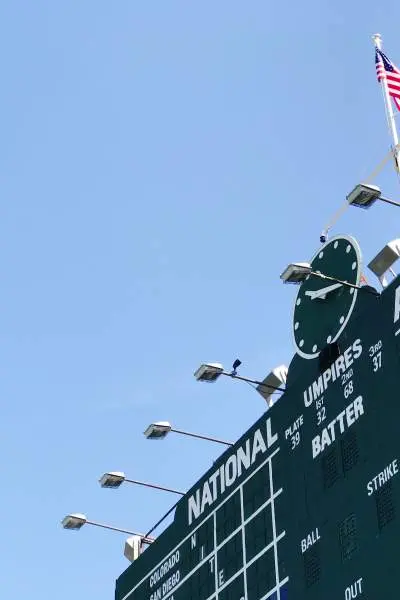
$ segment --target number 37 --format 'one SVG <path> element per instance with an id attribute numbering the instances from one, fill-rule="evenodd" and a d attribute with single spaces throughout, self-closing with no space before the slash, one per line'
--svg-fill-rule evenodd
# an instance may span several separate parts
<path id="1" fill-rule="evenodd" d="M 383 353 L 379 352 L 374 356 L 372 357 L 373 367 L 373 372 L 375 372 L 382 367 L 382 354 Z"/>

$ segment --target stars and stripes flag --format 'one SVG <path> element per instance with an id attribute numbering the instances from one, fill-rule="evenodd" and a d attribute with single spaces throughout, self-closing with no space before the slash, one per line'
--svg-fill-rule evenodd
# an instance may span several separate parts
<path id="1" fill-rule="evenodd" d="M 400 71 L 382 51 L 375 47 L 375 63 L 378 82 L 380 82 L 385 79 L 386 80 L 389 94 L 392 98 L 397 108 L 400 110 Z"/>

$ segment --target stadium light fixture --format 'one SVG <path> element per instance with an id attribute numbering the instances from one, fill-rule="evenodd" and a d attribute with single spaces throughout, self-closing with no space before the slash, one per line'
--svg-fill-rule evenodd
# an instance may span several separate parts
<path id="1" fill-rule="evenodd" d="M 290 263 L 280 276 L 284 283 L 299 284 L 304 281 L 306 277 L 312 273 L 312 269 L 309 263 L 302 262 Z"/>
<path id="2" fill-rule="evenodd" d="M 158 440 L 164 439 L 167 435 L 172 429 L 171 423 L 164 421 L 155 422 L 150 424 L 144 432 L 147 439 Z"/>
<path id="3" fill-rule="evenodd" d="M 234 379 L 240 380 L 256 386 L 262 386 L 265 384 L 260 381 L 238 375 L 235 368 L 231 371 L 225 371 L 223 367 L 220 363 L 204 363 L 195 371 L 194 376 L 197 381 L 204 382 L 213 382 L 221 375 Z M 213 379 L 207 375 L 207 369 L 215 367 L 217 364 L 219 368 L 218 375 L 215 379 Z M 270 387 L 274 389 L 274 391 L 279 391 L 284 392 L 285 390 L 280 387 L 274 387 L 271 382 Z M 241 364 L 237 359 L 234 364 L 238 362 Z"/>
<path id="4" fill-rule="evenodd" d="M 194 374 L 195 378 L 199 381 L 211 383 L 216 381 L 224 371 L 222 364 L 218 363 L 204 363 L 198 368 Z"/>
<path id="5" fill-rule="evenodd" d="M 396 274 L 392 267 L 393 264 L 397 261 L 400 256 L 400 238 L 399 238 L 387 243 L 373 259 L 369 262 L 368 267 L 378 278 L 381 283 L 382 287 L 386 287 L 389 284 L 385 276 L 388 270 L 396 278 Z"/>
<path id="6" fill-rule="evenodd" d="M 149 537 L 143 534 L 124 529 L 93 521 L 87 519 L 86 515 L 79 513 L 72 513 L 65 516 L 61 523 L 64 529 L 75 530 L 79 530 L 86 524 L 92 525 L 98 527 L 114 531 L 128 534 L 132 536 L 138 536 L 142 539 L 142 543 L 150 544 L 154 541 L 154 537 Z"/>
<path id="7" fill-rule="evenodd" d="M 318 271 L 313 271 L 311 267 L 308 263 L 290 263 L 282 273 L 280 277 L 284 283 L 301 284 L 308 276 L 314 276 L 328 281 L 332 281 L 351 288 L 360 289 L 362 287 L 325 274 Z"/>
<path id="8" fill-rule="evenodd" d="M 103 474 L 99 481 L 101 487 L 111 489 L 115 489 L 119 488 L 121 484 L 125 482 L 154 489 L 168 492 L 183 496 L 185 493 L 181 491 L 151 483 L 144 482 L 127 478 L 123 472 L 108 472 Z"/>
<path id="9" fill-rule="evenodd" d="M 260 395 L 264 398 L 270 408 L 274 404 L 273 395 L 278 387 L 286 384 L 288 369 L 287 365 L 280 365 L 272 370 L 263 380 L 256 388 Z"/>
<path id="10" fill-rule="evenodd" d="M 377 200 L 399 207 L 400 207 L 400 203 L 384 197 L 381 195 L 381 191 L 379 187 L 371 184 L 362 183 L 355 186 L 352 191 L 348 194 L 346 198 L 349 204 L 356 207 L 366 209 L 370 208 Z"/>
<path id="11" fill-rule="evenodd" d="M 173 428 L 169 422 L 163 422 L 156 422 L 149 425 L 143 434 L 149 439 L 158 439 L 156 440 L 164 439 L 168 433 L 172 432 L 191 437 L 221 444 L 227 446 L 232 446 L 234 443 L 211 437 Z"/>

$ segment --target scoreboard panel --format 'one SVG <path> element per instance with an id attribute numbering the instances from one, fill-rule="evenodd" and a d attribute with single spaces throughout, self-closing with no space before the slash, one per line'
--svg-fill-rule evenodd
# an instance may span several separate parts
<path id="1" fill-rule="evenodd" d="M 222 454 L 212 467 L 186 494 L 177 505 L 174 521 L 117 580 L 115 600 L 316 600 L 397 598 L 400 491 L 399 423 L 400 415 L 400 276 L 380 294 L 368 287 L 360 289 L 351 315 L 328 356 L 309 359 L 296 354 L 290 364 L 285 393 L 235 444 Z"/>

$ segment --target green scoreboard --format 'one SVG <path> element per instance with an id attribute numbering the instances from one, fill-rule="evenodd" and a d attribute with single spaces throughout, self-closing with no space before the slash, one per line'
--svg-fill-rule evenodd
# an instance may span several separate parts
<path id="1" fill-rule="evenodd" d="M 368 285 L 362 285 L 360 252 L 356 241 L 346 235 L 330 239 L 310 262 L 313 272 L 301 284 L 295 301 L 293 331 L 296 353 L 289 367 L 285 393 L 237 442 L 219 457 L 212 467 L 186 494 L 177 505 L 173 522 L 116 581 L 116 600 L 336 600 L 343 599 L 396 600 L 400 566 L 400 478 L 399 473 L 400 427 L 400 276 L 380 293 Z"/>

